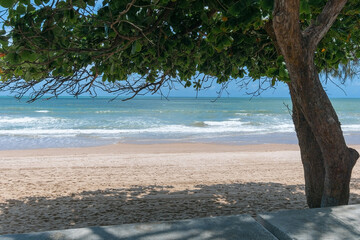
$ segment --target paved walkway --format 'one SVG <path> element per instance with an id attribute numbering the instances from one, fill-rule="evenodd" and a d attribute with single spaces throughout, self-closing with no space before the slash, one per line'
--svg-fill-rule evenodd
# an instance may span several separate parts
<path id="1" fill-rule="evenodd" d="M 201 240 L 205 239 L 212 240 L 218 240 L 222 239 L 227 240 L 239 239 L 254 240 L 274 240 L 278 239 L 283 240 L 294 239 L 315 240 L 360 239 L 360 205 L 351 205 L 331 208 L 281 211 L 274 213 L 265 213 L 258 216 L 257 221 L 248 215 L 241 215 L 196 219 L 157 223 L 124 224 L 124 225 L 101 227 L 94 227 L 24 234 L 4 235 L 0 236 L 0 240 L 118 240 L 122 239 L 137 240 Z"/>
<path id="2" fill-rule="evenodd" d="M 298 239 L 315 240 L 360 240 L 360 205 L 349 205 L 339 207 L 315 209 L 299 210 L 293 210 L 281 211 L 274 213 L 260 214 L 257 220 L 280 240 Z"/>

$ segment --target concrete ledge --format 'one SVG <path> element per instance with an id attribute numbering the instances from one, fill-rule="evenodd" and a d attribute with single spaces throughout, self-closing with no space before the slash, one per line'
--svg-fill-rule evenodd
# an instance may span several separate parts
<path id="1" fill-rule="evenodd" d="M 272 240 L 277 239 L 264 228 L 249 215 L 237 215 L 233 216 L 228 216 L 196 219 L 157 223 L 131 224 L 127 224 L 115 226 L 99 227 L 94 227 L 64 230 L 34 233 L 7 235 L 0 236 L 0 240 L 117 240 L 121 239 L 138 240 L 166 240 L 170 239 L 175 240 L 185 239 L 200 240 L 208 239 L 217 240 L 223 239 L 224 240 L 242 239 L 247 240 Z"/>
<path id="2" fill-rule="evenodd" d="M 301 210 L 295 210 L 281 211 L 273 213 L 260 214 L 257 219 L 261 224 L 280 240 L 300 239 L 313 240 L 341 240 L 346 239 L 350 240 L 353 239 L 360 240 L 360 205 L 347 205 L 349 206 L 344 206 L 328 208 L 324 208 Z"/>
<path id="3" fill-rule="evenodd" d="M 121 239 L 138 240 L 178 240 L 183 239 L 202 240 L 206 239 L 217 240 L 243 239 L 248 240 L 272 240 L 276 239 L 285 240 L 299 239 L 300 240 L 344 240 L 360 239 L 360 205 L 350 205 L 330 208 L 299 210 L 290 210 L 271 213 L 259 214 L 257 223 L 250 215 L 240 215 L 195 219 L 159 223 L 127 224 L 115 226 L 94 227 L 22 234 L 4 235 L 0 236 L 0 240 L 117 240 Z"/>

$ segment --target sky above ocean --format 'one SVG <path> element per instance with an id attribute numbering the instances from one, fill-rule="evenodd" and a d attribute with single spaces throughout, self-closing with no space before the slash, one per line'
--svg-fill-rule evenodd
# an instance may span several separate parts
<path id="1" fill-rule="evenodd" d="M 324 79 L 322 82 L 325 90 L 330 98 L 360 98 L 360 76 L 353 79 L 346 80 L 345 84 L 340 84 L 339 80 L 333 79 L 333 81 L 328 80 L 327 83 Z M 229 85 L 222 95 L 224 97 L 252 97 L 255 92 L 259 89 L 259 81 L 252 82 L 245 88 L 241 88 L 241 81 L 232 80 Z M 271 88 L 270 83 L 266 83 L 261 87 L 265 89 L 259 94 L 261 95 L 255 94 L 255 96 L 264 97 L 290 97 L 288 88 L 286 84 L 282 82 L 277 82 L 275 86 Z M 199 92 L 199 96 L 206 97 L 216 97 L 220 89 L 220 85 L 215 84 L 208 89 Z M 186 89 L 181 88 L 170 92 L 170 96 L 176 96 L 180 97 L 182 96 L 191 97 L 195 96 L 193 89 L 189 88 Z"/>
<path id="2" fill-rule="evenodd" d="M 276 82 L 275 86 L 270 86 L 270 82 L 266 82 L 261 86 L 262 90 L 259 95 L 257 91 L 259 88 L 259 81 L 250 82 L 245 88 L 242 80 L 231 80 L 221 95 L 221 97 L 246 97 L 250 98 L 254 96 L 257 97 L 275 97 L 288 98 L 290 97 L 288 88 L 286 84 L 282 82 Z M 346 80 L 345 84 L 341 84 L 338 80 L 330 78 L 328 81 L 322 80 L 324 88 L 330 98 L 360 98 L 360 76 Z M 163 89 L 164 95 L 171 97 L 218 97 L 221 86 L 215 83 L 205 89 L 196 93 L 193 87 L 185 88 L 179 84 L 175 85 L 176 87 L 168 92 L 168 89 Z M 98 89 L 97 92 L 98 96 L 109 97 L 114 96 Z M 0 96 L 12 96 L 14 95 L 7 91 L 0 91 Z M 159 96 L 159 93 L 156 93 L 155 96 Z M 151 96 L 151 94 L 146 94 L 146 96 Z M 65 93 L 63 96 L 67 96 Z M 88 94 L 84 94 L 86 97 Z"/>

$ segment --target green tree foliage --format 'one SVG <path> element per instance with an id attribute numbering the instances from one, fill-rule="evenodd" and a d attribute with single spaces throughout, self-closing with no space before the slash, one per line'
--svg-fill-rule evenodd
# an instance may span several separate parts
<path id="1" fill-rule="evenodd" d="M 0 60 L 1 72 L 0 76 L 4 86 L 16 85 L 28 90 L 39 82 L 48 83 L 49 91 L 64 87 L 68 90 L 81 85 L 75 93 L 80 93 L 93 87 L 98 79 L 120 90 L 131 89 L 135 92 L 146 90 L 156 91 L 170 79 L 180 80 L 185 87 L 201 88 L 204 79 L 198 78 L 199 74 L 215 78 L 218 83 L 247 76 L 254 80 L 266 77 L 274 84 L 277 80 L 286 82 L 290 81 L 284 60 L 266 28 L 272 21 L 273 0 L 243 0 L 239 1 L 227 0 L 137 0 L 129 1 L 105 0 L 101 1 L 89 0 L 0 0 L 0 5 L 4 8 L 2 29 L 0 33 L 1 52 L 5 54 Z M 346 65 L 360 57 L 360 1 L 350 0 L 316 51 L 315 60 L 318 71 L 336 70 L 341 65 Z M 302 29 L 308 27 L 325 6 L 326 0 L 302 0 L 300 13 Z M 140 77 L 136 80 L 132 79 L 133 73 Z"/>

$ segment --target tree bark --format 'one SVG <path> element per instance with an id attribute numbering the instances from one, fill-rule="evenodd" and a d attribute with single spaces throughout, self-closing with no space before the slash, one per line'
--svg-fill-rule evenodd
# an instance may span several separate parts
<path id="1" fill-rule="evenodd" d="M 307 203 L 310 208 L 316 208 L 321 207 L 321 201 L 324 188 L 325 172 L 322 153 L 314 135 L 301 110 L 301 106 L 296 102 L 296 96 L 294 91 L 291 87 L 291 85 L 289 85 L 291 95 L 293 104 L 293 120 L 299 143 L 302 162 L 304 170 L 305 186 L 305 191 L 306 195 Z"/>
<path id="2" fill-rule="evenodd" d="M 355 150 L 347 147 L 341 130 L 340 123 L 331 103 L 322 87 L 314 65 L 311 61 L 307 61 L 294 68 L 290 63 L 288 67 L 292 81 L 290 86 L 295 112 L 294 121 L 299 139 L 299 143 L 301 148 L 305 172 L 305 177 L 309 180 L 307 181 L 309 193 L 320 190 L 322 185 L 314 183 L 314 181 L 320 180 L 324 168 L 323 183 L 323 190 L 321 200 L 321 207 L 341 205 L 348 204 L 349 196 L 349 187 L 352 169 L 359 155 Z M 312 197 L 318 198 L 318 193 L 309 197 L 310 203 L 318 201 Z M 319 205 L 317 202 L 315 206 L 309 205 L 309 207 L 315 207 Z M 320 163 L 324 164 L 321 170 Z"/>
<path id="3" fill-rule="evenodd" d="M 349 196 L 349 187 L 352 169 L 359 155 L 355 150 L 347 147 L 343 135 L 337 115 L 328 97 L 321 84 L 314 62 L 314 54 L 317 44 L 328 30 L 343 6 L 347 0 L 329 0 L 323 11 L 319 16 L 316 25 L 308 27 L 303 33 L 300 28 L 299 17 L 300 0 L 275 0 L 273 26 L 276 37 L 277 43 L 285 60 L 291 81 L 289 86 L 293 104 L 293 118 L 301 150 L 302 161 L 304 166 L 306 189 L 309 207 L 322 207 L 348 204 Z"/>

